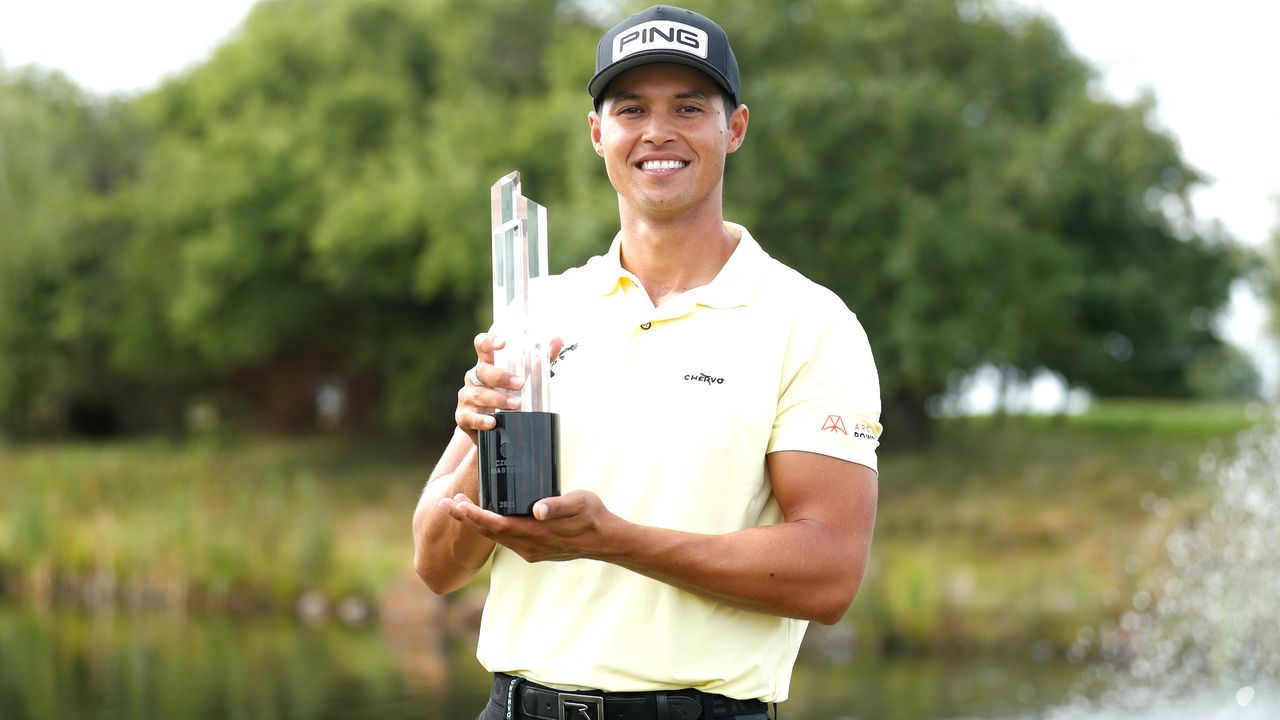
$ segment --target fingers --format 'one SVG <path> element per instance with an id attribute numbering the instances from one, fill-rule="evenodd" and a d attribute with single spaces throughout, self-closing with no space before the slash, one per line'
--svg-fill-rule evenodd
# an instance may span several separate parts
<path id="1" fill-rule="evenodd" d="M 473 342 L 477 355 L 477 364 L 466 373 L 471 385 L 519 391 L 524 383 L 524 379 L 496 365 L 496 352 L 506 347 L 506 340 L 496 333 L 487 332 L 476 335 Z"/>
<path id="2" fill-rule="evenodd" d="M 444 497 L 439 500 L 438 506 L 453 517 L 460 520 L 466 518 L 470 512 L 470 508 L 478 508 L 472 500 L 466 495 L 462 493 L 458 493 L 451 497 Z"/>
<path id="3" fill-rule="evenodd" d="M 475 441 L 477 432 L 495 428 L 497 423 L 492 415 L 499 410 L 519 410 L 521 405 L 519 395 L 526 382 L 525 378 L 517 375 L 496 364 L 496 353 L 507 346 L 505 339 L 495 332 L 481 332 L 474 337 L 473 343 L 477 356 L 477 364 L 465 372 L 463 386 L 458 393 L 458 401 L 455 413 L 455 424 Z M 563 351 L 564 343 L 562 338 L 556 337 L 551 339 L 549 346 L 549 358 L 553 360 Z M 533 368 L 537 373 L 541 368 Z"/>
<path id="4" fill-rule="evenodd" d="M 477 431 L 493 429 L 497 424 L 492 414 L 499 410 L 517 410 L 520 406 L 518 392 L 524 383 L 524 379 L 494 365 L 496 352 L 506 346 L 505 340 L 494 332 L 476 334 L 473 342 L 477 355 L 477 364 L 465 372 L 463 386 L 458 393 L 458 401 L 455 413 L 455 424 L 475 441 Z"/>
<path id="5" fill-rule="evenodd" d="M 574 491 L 564 496 L 547 498 L 537 502 L 533 509 L 534 518 L 499 515 L 477 506 L 468 496 L 462 494 L 439 500 L 439 507 L 466 528 L 510 549 L 529 562 L 567 560 L 594 556 L 593 552 L 601 546 L 601 523 L 608 514 L 596 495 L 584 491 Z"/>
<path id="6" fill-rule="evenodd" d="M 511 532 L 518 519 L 500 515 L 479 507 L 466 494 L 457 494 L 451 498 L 442 498 L 438 504 L 440 508 L 469 529 L 494 540 L 500 540 L 507 534 Z"/>
<path id="7" fill-rule="evenodd" d="M 493 364 L 495 351 L 500 349 L 505 346 L 505 340 L 495 333 L 491 332 L 483 332 L 476 335 L 473 342 L 479 361 L 483 363 Z"/>
<path id="8" fill-rule="evenodd" d="M 509 399 L 514 398 L 516 402 L 514 407 L 519 407 L 518 391 L 523 387 L 525 380 L 521 377 L 487 364 L 480 364 L 467 370 L 464 376 L 464 386 L 461 392 L 468 393 L 474 405 L 499 409 L 510 409 Z M 486 405 L 485 400 L 493 400 Z"/>
<path id="9" fill-rule="evenodd" d="M 493 429 L 496 425 L 496 421 L 492 414 L 498 410 L 517 410 L 520 406 L 520 398 L 501 390 L 468 384 L 458 392 L 458 403 L 455 413 L 455 422 L 459 428 L 471 435 L 474 440 L 476 431 Z"/>
<path id="10" fill-rule="evenodd" d="M 465 374 L 464 388 L 468 387 L 473 389 L 497 391 L 508 395 L 521 389 L 525 382 L 524 378 L 490 364 L 480 363 L 468 370 Z M 493 407 L 505 407 L 500 404 Z"/>
<path id="11" fill-rule="evenodd" d="M 437 505 L 452 517 L 469 525 L 474 528 L 478 522 L 482 522 L 487 519 L 483 516 L 494 515 L 484 510 L 474 503 L 467 495 L 460 493 L 450 498 L 442 498 Z"/>

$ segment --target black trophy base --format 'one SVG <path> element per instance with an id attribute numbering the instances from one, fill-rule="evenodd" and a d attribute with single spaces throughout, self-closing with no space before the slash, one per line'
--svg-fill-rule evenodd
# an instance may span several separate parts
<path id="1" fill-rule="evenodd" d="M 559 476 L 558 414 L 544 412 L 498 412 L 494 416 L 498 424 L 495 429 L 478 432 L 479 463 L 479 494 L 481 507 L 501 515 L 531 515 L 533 506 L 540 499 L 559 495 Z"/>

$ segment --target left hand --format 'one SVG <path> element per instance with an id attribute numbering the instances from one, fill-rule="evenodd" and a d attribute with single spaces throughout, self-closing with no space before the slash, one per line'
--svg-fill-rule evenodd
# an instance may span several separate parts
<path id="1" fill-rule="evenodd" d="M 504 516 L 481 509 L 463 494 L 441 500 L 439 506 L 466 527 L 514 551 L 528 562 L 557 561 L 597 557 L 603 553 L 611 530 L 615 529 L 622 520 L 609 511 L 598 496 L 588 491 L 576 490 L 562 496 L 546 498 L 535 503 L 532 516 Z"/>

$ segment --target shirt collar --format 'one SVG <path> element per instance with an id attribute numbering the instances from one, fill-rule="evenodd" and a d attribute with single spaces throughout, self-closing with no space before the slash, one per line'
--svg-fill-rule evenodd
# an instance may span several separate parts
<path id="1" fill-rule="evenodd" d="M 688 292 L 690 299 L 709 307 L 730 308 L 748 304 L 759 284 L 765 263 L 769 257 L 745 227 L 731 222 L 724 222 L 725 230 L 738 240 L 738 245 L 716 277 L 708 284 Z M 640 281 L 620 264 L 621 232 L 614 239 L 606 253 L 593 259 L 588 265 L 592 274 L 591 285 L 601 295 L 608 295 L 619 290 L 622 282 L 628 281 L 639 287 Z"/>

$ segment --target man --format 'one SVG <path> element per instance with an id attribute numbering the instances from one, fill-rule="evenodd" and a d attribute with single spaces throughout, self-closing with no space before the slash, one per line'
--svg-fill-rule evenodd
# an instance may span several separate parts
<path id="1" fill-rule="evenodd" d="M 457 430 L 423 493 L 414 517 L 415 569 L 434 592 L 460 589 L 492 555 L 493 565 L 477 655 L 496 680 L 482 720 L 502 718 L 767 719 L 767 704 L 786 700 L 791 671 L 807 621 L 838 622 L 860 585 L 870 546 L 877 494 L 878 382 L 866 336 L 839 298 L 770 258 L 744 228 L 723 221 L 722 189 L 725 160 L 745 139 L 750 111 L 740 100 L 739 70 L 723 30 L 704 16 L 659 5 L 621 22 L 601 39 L 590 90 L 596 109 L 588 114 L 590 137 L 618 194 L 620 230 L 607 254 L 552 279 L 542 288 L 547 315 L 564 341 L 553 371 L 552 404 L 561 419 L 561 496 L 536 502 L 532 518 L 499 516 L 478 508 L 475 433 L 495 426 L 492 411 L 516 408 L 508 394 L 523 382 L 492 363 L 503 339 L 487 333 L 476 337 L 477 365 L 467 372 L 456 412 Z"/>

